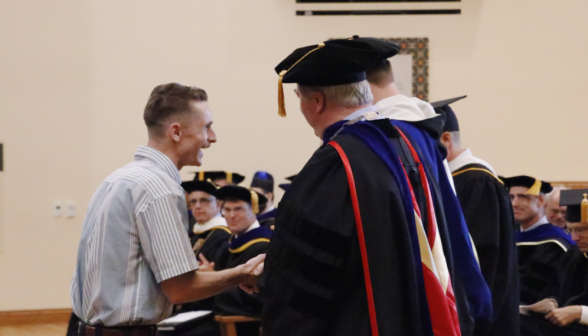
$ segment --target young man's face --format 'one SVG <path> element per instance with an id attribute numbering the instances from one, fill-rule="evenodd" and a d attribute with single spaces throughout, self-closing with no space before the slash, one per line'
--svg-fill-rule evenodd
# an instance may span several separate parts
<path id="1" fill-rule="evenodd" d="M 181 141 L 178 145 L 178 152 L 180 156 L 180 160 L 181 166 L 189 165 L 192 166 L 200 166 L 202 162 L 203 153 L 201 149 L 210 147 L 211 143 L 216 142 L 216 135 L 212 127 L 212 118 L 210 109 L 207 102 L 199 102 L 193 101 L 190 103 L 191 113 L 185 117 L 182 123 L 181 134 Z"/>
<path id="2" fill-rule="evenodd" d="M 189 198 L 190 208 L 194 217 L 198 223 L 202 224 L 207 222 L 214 217 L 219 214 L 220 210 L 220 206 L 217 201 L 215 197 L 205 192 L 201 191 L 195 191 L 189 194 Z"/>
<path id="3" fill-rule="evenodd" d="M 256 221 L 256 217 L 252 209 L 250 204 L 244 201 L 224 201 L 222 207 L 222 213 L 226 220 L 228 228 L 232 233 L 239 234 L 243 233 Z"/>
<path id="4" fill-rule="evenodd" d="M 530 220 L 537 216 L 541 210 L 543 206 L 543 201 L 544 195 L 536 196 L 524 194 L 530 189 L 523 187 L 511 187 L 509 193 L 513 208 L 515 220 L 519 222 L 525 222 Z"/>

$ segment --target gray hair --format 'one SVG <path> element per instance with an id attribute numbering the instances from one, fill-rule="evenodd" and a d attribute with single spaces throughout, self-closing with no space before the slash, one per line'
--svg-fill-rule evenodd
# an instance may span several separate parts
<path id="1" fill-rule="evenodd" d="M 551 192 L 546 195 L 545 203 L 547 204 L 553 197 L 559 197 L 562 190 L 570 190 L 570 188 L 561 186 L 555 186 Z"/>
<path id="2" fill-rule="evenodd" d="M 336 105 L 349 108 L 362 106 L 373 102 L 373 96 L 369 84 L 366 80 L 364 80 L 359 82 L 348 84 L 332 86 L 306 86 L 298 85 L 300 93 L 303 97 L 305 97 L 314 92 L 319 92 L 323 94 L 326 100 Z"/>

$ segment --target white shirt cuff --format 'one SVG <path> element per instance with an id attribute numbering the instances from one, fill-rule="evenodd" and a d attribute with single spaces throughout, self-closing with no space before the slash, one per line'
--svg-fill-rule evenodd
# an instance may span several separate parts
<path id="1" fill-rule="evenodd" d="M 582 309 L 581 318 L 579 322 L 582 324 L 588 325 L 588 306 L 586 306 L 582 305 L 581 308 Z"/>

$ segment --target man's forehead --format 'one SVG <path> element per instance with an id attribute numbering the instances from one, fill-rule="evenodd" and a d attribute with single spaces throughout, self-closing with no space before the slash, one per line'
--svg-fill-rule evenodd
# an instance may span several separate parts
<path id="1" fill-rule="evenodd" d="M 229 207 L 234 207 L 243 206 L 249 203 L 246 202 L 241 200 L 237 200 L 239 201 L 225 201 L 223 204 L 223 206 L 224 208 Z"/>
<path id="2" fill-rule="evenodd" d="M 191 198 L 205 197 L 209 197 L 212 196 L 212 195 L 203 191 L 194 191 L 189 194 L 190 199 Z"/>
<path id="3" fill-rule="evenodd" d="M 529 189 L 529 188 L 517 186 L 518 187 L 512 187 L 509 189 L 509 193 L 513 195 L 522 195 L 526 193 Z"/>

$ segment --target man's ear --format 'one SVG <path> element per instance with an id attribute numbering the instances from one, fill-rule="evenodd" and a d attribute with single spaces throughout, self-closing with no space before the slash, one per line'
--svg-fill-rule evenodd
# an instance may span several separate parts
<path id="1" fill-rule="evenodd" d="M 441 143 L 449 150 L 451 148 L 452 142 L 452 137 L 450 133 L 449 132 L 445 132 L 441 135 L 440 139 Z"/>
<path id="2" fill-rule="evenodd" d="M 182 136 L 181 129 L 181 125 L 178 123 L 173 123 L 169 125 L 168 129 L 168 133 L 171 138 L 174 142 L 179 142 L 181 139 L 181 134 Z"/>
<path id="3" fill-rule="evenodd" d="M 313 101 L 315 104 L 315 110 L 318 114 L 322 114 L 326 108 L 326 103 L 324 94 L 321 92 L 313 92 L 313 98 L 312 96 Z"/>

